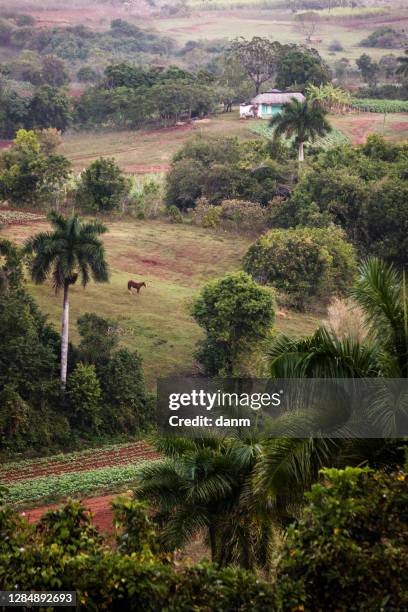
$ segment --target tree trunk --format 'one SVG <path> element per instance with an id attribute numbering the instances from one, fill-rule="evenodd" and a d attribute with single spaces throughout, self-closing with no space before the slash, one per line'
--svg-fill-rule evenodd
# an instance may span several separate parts
<path id="1" fill-rule="evenodd" d="M 69 283 L 65 281 L 64 288 L 63 310 L 62 319 L 61 342 L 61 384 L 64 389 L 66 385 L 67 375 L 68 349 L 69 325 Z"/>
<path id="2" fill-rule="evenodd" d="M 304 143 L 302 140 L 299 144 L 298 154 L 298 158 L 299 162 L 303 162 L 304 160 Z"/>
<path id="3" fill-rule="evenodd" d="M 211 561 L 214 562 L 216 561 L 216 556 L 217 552 L 216 547 L 216 536 L 214 527 L 211 523 L 208 528 L 209 532 L 210 549 L 211 553 Z"/>

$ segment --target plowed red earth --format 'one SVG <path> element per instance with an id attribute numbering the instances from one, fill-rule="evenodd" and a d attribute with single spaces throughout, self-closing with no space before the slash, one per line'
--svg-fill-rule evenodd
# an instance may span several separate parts
<path id="1" fill-rule="evenodd" d="M 90 498 L 83 500 L 83 505 L 93 514 L 93 522 L 100 531 L 106 533 L 113 533 L 113 525 L 112 523 L 113 515 L 110 504 L 119 494 L 110 495 Z M 48 510 L 55 509 L 61 504 L 54 504 L 27 511 L 23 513 L 29 521 L 31 523 L 37 522 Z"/>
<path id="2" fill-rule="evenodd" d="M 6 467 L 0 470 L 0 480 L 4 484 L 27 480 L 42 476 L 53 476 L 61 474 L 91 470 L 99 468 L 127 464 L 148 459 L 154 459 L 160 457 L 150 445 L 143 441 L 139 441 L 115 448 L 109 449 L 96 449 L 88 453 L 80 454 L 76 457 L 48 461 L 43 459 L 33 462 L 28 465 L 14 466 L 10 468 Z M 110 504 L 113 499 L 119 495 L 117 493 L 108 495 L 84 499 L 83 504 L 93 515 L 93 523 L 103 532 L 112 534 L 113 528 L 112 521 L 113 515 Z M 29 510 L 23 513 L 31 523 L 39 520 L 48 510 L 57 508 L 60 504 L 56 503 Z"/>
<path id="3" fill-rule="evenodd" d="M 48 461 L 45 459 L 40 459 L 27 465 L 22 463 L 20 466 L 16 464 L 10 467 L 6 466 L 0 470 L 0 481 L 4 484 L 9 484 L 20 481 L 30 480 L 37 477 L 93 470 L 99 468 L 123 465 L 143 460 L 158 458 L 158 455 L 150 445 L 143 441 L 139 441 L 130 444 L 110 449 L 96 449 L 91 452 L 80 454 L 73 458 L 72 457 Z"/>

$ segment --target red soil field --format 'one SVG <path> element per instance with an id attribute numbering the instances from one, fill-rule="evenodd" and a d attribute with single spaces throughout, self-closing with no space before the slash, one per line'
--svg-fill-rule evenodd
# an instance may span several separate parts
<path id="1" fill-rule="evenodd" d="M 40 459 L 29 464 L 15 465 L 11 467 L 6 466 L 0 470 L 0 479 L 3 484 L 9 484 L 20 481 L 29 480 L 37 477 L 77 472 L 86 471 L 104 467 L 124 465 L 147 459 L 154 459 L 159 457 L 152 447 L 143 441 L 139 441 L 113 449 L 96 449 L 89 453 L 83 454 L 73 458 L 72 455 L 65 458 L 49 461 L 45 459 Z"/>
<path id="2" fill-rule="evenodd" d="M 170 165 L 166 164 L 150 166 L 146 165 L 138 164 L 123 165 L 123 169 L 126 173 L 133 174 L 148 174 L 165 173 L 169 171 Z"/>
<path id="3" fill-rule="evenodd" d="M 112 524 L 113 514 L 110 504 L 112 500 L 119 496 L 115 494 L 111 495 L 90 498 L 83 500 L 84 506 L 93 514 L 93 522 L 100 531 L 106 534 L 112 533 L 114 529 Z M 55 509 L 62 504 L 51 504 L 53 505 L 44 506 L 22 513 L 29 521 L 31 523 L 37 522 L 48 510 Z"/>

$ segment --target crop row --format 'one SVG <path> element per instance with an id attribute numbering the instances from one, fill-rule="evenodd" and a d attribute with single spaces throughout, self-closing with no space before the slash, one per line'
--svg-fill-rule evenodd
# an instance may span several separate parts
<path id="1" fill-rule="evenodd" d="M 18 224 L 42 220 L 44 217 L 41 215 L 24 211 L 4 210 L 0 210 L 0 223 L 5 224 Z"/>
<path id="2" fill-rule="evenodd" d="M 356 109 L 367 112 L 380 113 L 399 113 L 408 112 L 408 101 L 401 100 L 385 99 L 356 99 L 352 99 L 351 106 Z"/>
<path id="3" fill-rule="evenodd" d="M 129 485 L 136 480 L 140 463 L 123 466 L 117 466 L 101 468 L 84 472 L 65 474 L 54 476 L 48 476 L 20 482 L 11 485 L 7 488 L 4 498 L 5 502 L 17 508 L 22 508 L 41 503 L 51 503 L 65 498 L 82 496 L 101 491 L 106 492 L 118 490 L 125 485 Z"/>
<path id="4" fill-rule="evenodd" d="M 40 459 L 34 459 L 6 464 L 0 469 L 0 482 L 5 484 L 22 480 L 29 480 L 40 476 L 61 474 L 68 472 L 76 472 L 116 465 L 125 465 L 135 461 L 156 457 L 156 453 L 147 443 L 141 441 L 130 444 L 117 445 L 68 454 L 61 454 Z"/>
<path id="5" fill-rule="evenodd" d="M 331 131 L 324 136 L 316 138 L 312 144 L 326 150 L 340 145 L 347 144 L 350 142 L 346 135 L 338 129 L 333 127 Z M 250 131 L 269 139 L 273 139 L 274 130 L 266 123 L 256 123 L 255 125 L 251 126 Z M 292 139 L 285 139 L 286 144 L 291 144 L 293 141 L 293 137 Z"/>

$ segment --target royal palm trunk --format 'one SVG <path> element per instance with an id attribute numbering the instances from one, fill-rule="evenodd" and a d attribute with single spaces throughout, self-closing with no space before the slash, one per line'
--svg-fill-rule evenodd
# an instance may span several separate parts
<path id="1" fill-rule="evenodd" d="M 67 374 L 68 350 L 69 324 L 69 282 L 66 281 L 64 284 L 64 291 L 63 308 L 62 319 L 61 342 L 61 383 L 64 388 L 66 386 Z"/>

